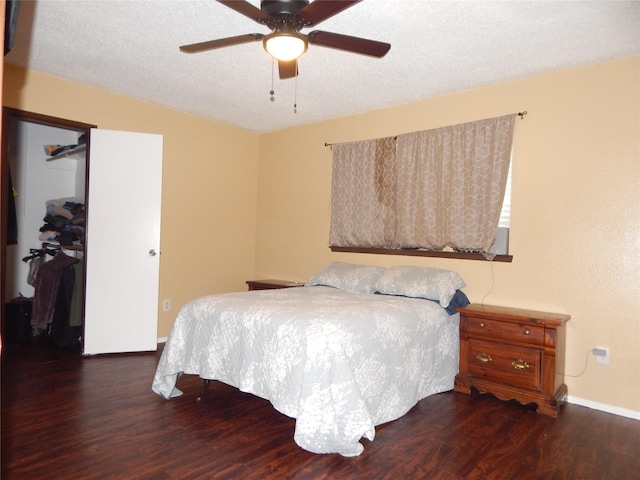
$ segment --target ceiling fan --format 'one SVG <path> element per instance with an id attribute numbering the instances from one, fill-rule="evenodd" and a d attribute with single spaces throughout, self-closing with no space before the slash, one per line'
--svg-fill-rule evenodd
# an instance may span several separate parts
<path id="1" fill-rule="evenodd" d="M 304 28 L 315 26 L 319 23 L 361 1 L 362 0 L 316 0 L 310 3 L 309 0 L 261 0 L 260 9 L 245 0 L 216 0 L 220 3 L 271 29 L 271 34 L 252 33 L 181 46 L 180 51 L 187 53 L 196 53 L 219 48 L 262 40 L 264 49 L 278 62 L 280 79 L 294 78 L 298 73 L 297 60 L 307 49 L 308 44 L 317 45 L 380 58 L 390 50 L 391 44 L 324 31 L 315 30 L 305 35 L 299 32 Z"/>

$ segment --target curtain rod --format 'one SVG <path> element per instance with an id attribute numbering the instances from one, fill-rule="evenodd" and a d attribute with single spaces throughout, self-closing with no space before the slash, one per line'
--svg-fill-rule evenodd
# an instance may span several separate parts
<path id="1" fill-rule="evenodd" d="M 524 115 L 525 117 L 528 113 L 526 110 L 521 112 L 516 113 L 516 115 L 520 116 L 520 119 L 524 119 Z M 326 147 L 331 147 L 335 144 L 333 143 L 329 143 L 325 142 L 324 145 Z"/>

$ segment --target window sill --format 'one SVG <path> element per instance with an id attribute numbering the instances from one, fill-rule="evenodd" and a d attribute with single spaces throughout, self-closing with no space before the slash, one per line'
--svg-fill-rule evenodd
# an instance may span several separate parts
<path id="1" fill-rule="evenodd" d="M 363 253 L 374 254 L 397 255 L 413 256 L 434 257 L 473 260 L 489 261 L 482 254 L 478 253 L 451 252 L 433 251 L 413 249 L 391 249 L 377 248 L 355 247 L 340 247 L 330 246 L 331 252 Z M 496 255 L 492 261 L 499 262 L 512 262 L 513 255 Z"/>

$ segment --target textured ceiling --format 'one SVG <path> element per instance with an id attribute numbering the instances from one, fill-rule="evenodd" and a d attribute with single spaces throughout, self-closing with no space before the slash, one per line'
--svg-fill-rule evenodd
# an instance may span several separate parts
<path id="1" fill-rule="evenodd" d="M 476 1 L 364 0 L 313 28 L 391 43 L 391 50 L 382 60 L 311 45 L 299 61 L 299 78 L 279 81 L 276 66 L 274 83 L 275 101 L 269 99 L 272 86 L 272 62 L 259 42 L 194 54 L 180 53 L 178 46 L 245 33 L 269 33 L 267 28 L 215 1 L 174 0 L 170 1 L 104 1 L 22 0 L 15 46 L 5 58 L 6 62 L 260 133 L 410 102 L 520 78 L 640 54 L 640 1 Z M 259 0 L 249 2 L 259 7 Z"/>

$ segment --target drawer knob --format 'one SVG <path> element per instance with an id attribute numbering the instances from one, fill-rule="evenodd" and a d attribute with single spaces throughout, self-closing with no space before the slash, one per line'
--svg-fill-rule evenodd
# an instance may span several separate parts
<path id="1" fill-rule="evenodd" d="M 528 335 L 530 334 L 530 330 L 529 329 L 525 329 L 524 331 L 524 335 Z"/>
<path id="2" fill-rule="evenodd" d="M 492 362 L 493 359 L 492 358 L 489 354 L 482 352 L 484 353 L 481 353 L 476 356 L 477 360 L 481 362 L 486 364 L 487 363 Z"/>
<path id="3" fill-rule="evenodd" d="M 512 366 L 517 370 L 524 370 L 530 368 L 530 365 L 525 361 L 521 359 L 517 359 L 512 362 Z"/>
<path id="4" fill-rule="evenodd" d="M 484 327 L 485 326 L 484 322 L 481 322 L 480 325 L 480 327 Z"/>

